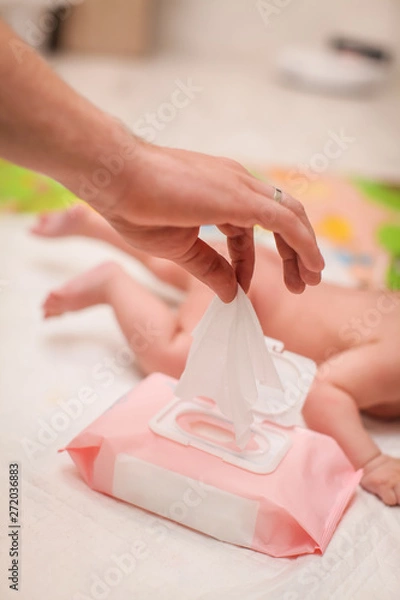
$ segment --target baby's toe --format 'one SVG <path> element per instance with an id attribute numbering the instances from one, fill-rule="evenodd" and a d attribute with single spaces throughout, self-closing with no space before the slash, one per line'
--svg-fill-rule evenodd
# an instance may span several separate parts
<path id="1" fill-rule="evenodd" d="M 34 225 L 30 228 L 30 232 L 36 235 L 46 235 L 46 228 L 50 218 L 48 214 L 43 214 L 38 217 L 38 218 Z"/>
<path id="2" fill-rule="evenodd" d="M 44 302 L 42 307 L 44 314 L 44 318 L 48 318 L 62 314 L 63 310 L 62 303 L 62 299 L 63 301 L 62 295 L 57 292 L 51 292 L 47 297 Z"/>

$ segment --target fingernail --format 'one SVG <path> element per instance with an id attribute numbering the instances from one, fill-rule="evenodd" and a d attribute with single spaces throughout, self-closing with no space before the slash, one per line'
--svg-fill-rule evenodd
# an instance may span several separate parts
<path id="1" fill-rule="evenodd" d="M 304 278 L 305 284 L 313 286 L 318 285 L 321 281 L 321 273 L 319 272 L 309 272 Z"/>
<path id="2" fill-rule="evenodd" d="M 234 287 L 230 285 L 226 285 L 220 286 L 211 286 L 213 290 L 217 295 L 221 301 L 227 304 L 233 301 L 237 294 L 237 283 Z"/>

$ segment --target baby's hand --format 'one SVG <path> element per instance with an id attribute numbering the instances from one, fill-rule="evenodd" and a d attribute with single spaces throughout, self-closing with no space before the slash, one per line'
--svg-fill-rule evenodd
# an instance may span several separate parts
<path id="1" fill-rule="evenodd" d="M 400 459 L 381 454 L 368 462 L 364 467 L 364 474 L 361 480 L 361 486 L 368 491 L 378 496 L 386 505 L 393 506 L 400 504 Z"/>

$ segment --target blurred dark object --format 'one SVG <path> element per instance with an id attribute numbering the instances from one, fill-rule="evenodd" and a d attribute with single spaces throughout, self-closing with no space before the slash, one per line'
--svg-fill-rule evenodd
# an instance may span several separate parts
<path id="1" fill-rule="evenodd" d="M 48 44 L 49 50 L 53 52 L 58 50 L 60 45 L 60 33 L 62 24 L 65 19 L 68 15 L 68 8 L 58 8 L 52 12 L 56 24 L 49 38 Z"/>
<path id="2" fill-rule="evenodd" d="M 335 36 L 330 40 L 328 45 L 333 49 L 358 55 L 367 58 L 378 61 L 391 62 L 393 58 L 392 54 L 386 49 L 371 43 L 343 36 Z"/>
<path id="3" fill-rule="evenodd" d="M 59 49 L 84 53 L 116 54 L 130 56 L 134 56 L 146 53 L 151 49 L 153 40 L 154 20 L 154 0 L 86 0 L 82 4 L 72 7 L 69 16 L 60 25 L 57 43 Z"/>

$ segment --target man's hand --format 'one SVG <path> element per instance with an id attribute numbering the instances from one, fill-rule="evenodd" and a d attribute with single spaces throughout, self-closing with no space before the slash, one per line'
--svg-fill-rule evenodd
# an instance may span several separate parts
<path id="1" fill-rule="evenodd" d="M 253 226 L 257 224 L 274 232 L 278 251 L 282 257 L 285 283 L 290 291 L 300 294 L 307 285 L 317 285 L 320 281 L 324 262 L 317 246 L 314 233 L 302 205 L 284 192 L 281 203 L 273 200 L 274 188 L 256 179 L 239 164 L 231 160 L 187 151 L 152 146 L 136 140 L 135 159 L 127 163 L 120 180 L 122 184 L 111 200 L 102 198 L 101 204 L 93 203 L 96 208 L 130 244 L 153 255 L 173 260 L 208 285 L 225 301 L 231 301 L 236 294 L 237 280 L 247 292 L 251 280 L 254 264 Z M 197 236 L 201 224 L 215 224 L 227 237 L 227 243 L 232 265 Z"/>
<path id="2" fill-rule="evenodd" d="M 98 210 L 129 243 L 156 256 L 172 259 L 211 287 L 225 301 L 233 300 L 238 282 L 248 290 L 254 266 L 253 225 L 259 224 L 275 233 L 278 250 L 283 260 L 286 286 L 293 292 L 302 292 L 307 284 L 319 284 L 323 260 L 318 250 L 314 234 L 301 204 L 285 193 L 280 204 L 273 200 L 274 188 L 259 181 L 234 161 L 180 150 L 156 147 L 137 140 L 116 121 L 79 95 L 57 76 L 41 58 L 0 21 L 0 72 L 3 76 L 0 91 L 0 156 L 26 167 L 43 173 L 59 181 Z M 227 244 L 232 265 L 198 238 L 199 225 L 215 223 L 227 237 Z M 114 163 L 111 172 L 103 167 L 110 161 Z M 84 191 L 91 187 L 90 198 Z"/>

